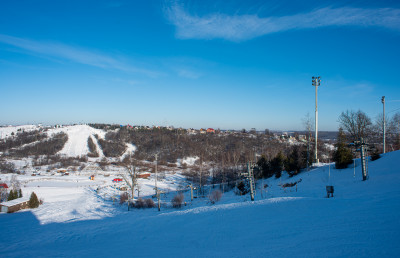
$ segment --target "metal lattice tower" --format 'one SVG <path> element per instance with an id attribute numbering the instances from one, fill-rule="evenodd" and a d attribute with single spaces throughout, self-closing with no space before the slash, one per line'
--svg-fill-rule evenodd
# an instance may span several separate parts
<path id="1" fill-rule="evenodd" d="M 253 163 L 249 162 L 247 164 L 247 172 L 243 173 L 240 174 L 245 177 L 249 183 L 250 187 L 251 200 L 254 201 L 255 195 L 255 183 L 254 174 L 253 170 L 256 165 L 257 164 L 251 164 Z"/>
<path id="2" fill-rule="evenodd" d="M 369 178 L 368 171 L 368 158 L 367 160 L 368 154 L 368 145 L 364 139 L 362 138 L 361 137 L 359 141 L 354 141 L 355 146 L 358 152 L 359 151 L 361 153 L 361 157 L 362 171 L 363 181 L 367 180 Z"/>

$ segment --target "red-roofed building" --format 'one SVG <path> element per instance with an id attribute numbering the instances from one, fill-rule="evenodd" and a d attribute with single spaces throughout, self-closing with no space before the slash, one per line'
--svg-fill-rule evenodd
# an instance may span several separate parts
<path id="1" fill-rule="evenodd" d="M 3 183 L 1 185 L 0 183 L 0 188 L 7 188 L 5 189 L 9 188 L 7 184 Z"/>
<path id="2" fill-rule="evenodd" d="M 208 128 L 207 131 L 207 133 L 215 133 L 215 130 L 212 128 Z"/>
<path id="3" fill-rule="evenodd" d="M 150 177 L 150 173 L 140 173 L 142 174 L 138 174 L 137 177 L 140 178 L 149 178 Z"/>

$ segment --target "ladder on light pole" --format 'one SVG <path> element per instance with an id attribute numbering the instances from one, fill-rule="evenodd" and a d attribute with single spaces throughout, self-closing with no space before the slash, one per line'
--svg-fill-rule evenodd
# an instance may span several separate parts
<path id="1" fill-rule="evenodd" d="M 387 152 L 386 151 L 386 143 L 385 139 L 386 133 L 386 129 L 385 112 L 385 96 L 382 96 L 381 103 L 382 101 L 383 107 L 383 153 Z"/>
<path id="2" fill-rule="evenodd" d="M 361 137 L 358 141 L 354 141 L 354 144 L 356 148 L 356 150 L 360 152 L 361 153 L 361 157 L 362 173 L 363 181 L 367 180 L 369 178 L 368 171 L 368 152 L 367 154 L 368 149 L 368 145 L 364 139 L 362 138 Z"/>
<path id="3" fill-rule="evenodd" d="M 318 131 L 318 109 L 317 94 L 317 90 L 319 85 L 320 87 L 320 76 L 316 77 L 313 76 L 312 79 L 312 85 L 315 86 L 315 163 L 319 163 L 317 152 L 318 150 L 317 151 Z"/>

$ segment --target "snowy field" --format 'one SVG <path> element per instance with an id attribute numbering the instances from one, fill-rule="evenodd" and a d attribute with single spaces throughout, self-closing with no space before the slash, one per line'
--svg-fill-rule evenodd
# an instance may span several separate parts
<path id="1" fill-rule="evenodd" d="M 284 176 L 280 179 L 271 178 L 263 182 L 269 185 L 262 194 L 258 188 L 255 202 L 249 201 L 249 196 L 236 196 L 231 192 L 225 193 L 220 202 L 212 205 L 204 198 L 195 199 L 191 205 L 186 192 L 185 199 L 189 204 L 180 209 L 162 208 L 161 213 L 154 209 L 127 211 L 126 207 L 115 204 L 107 197 L 115 194 L 111 177 L 98 176 L 92 181 L 82 176 L 72 176 L 47 179 L 45 175 L 40 179 L 22 178 L 24 195 L 34 191 L 44 198 L 44 204 L 37 209 L 23 211 L 12 214 L 0 214 L 0 257 L 112 257 L 116 256 L 153 257 L 323 257 L 400 257 L 400 223 L 398 219 L 400 212 L 400 167 L 398 163 L 400 152 L 392 152 L 369 164 L 369 180 L 361 181 L 361 168 L 357 165 L 355 178 L 353 168 L 336 170 L 326 165 L 290 178 Z M 183 187 L 184 180 L 176 173 L 159 184 L 166 190 L 176 190 Z M 154 180 L 141 179 L 142 195 L 152 195 Z M 326 198 L 325 185 L 333 185 L 335 189 L 334 198 Z M 283 189 L 280 184 L 298 182 L 297 187 Z"/>

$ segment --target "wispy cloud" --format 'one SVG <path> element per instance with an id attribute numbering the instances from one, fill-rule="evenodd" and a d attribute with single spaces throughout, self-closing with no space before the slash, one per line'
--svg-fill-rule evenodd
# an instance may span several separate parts
<path id="1" fill-rule="evenodd" d="M 106 69 L 114 69 L 126 72 L 132 72 L 145 74 L 149 76 L 157 76 L 159 73 L 152 71 L 134 67 L 113 57 L 89 50 L 70 46 L 60 43 L 43 42 L 0 34 L 0 42 L 6 44 L 22 49 L 31 53 L 61 59 L 67 60 L 78 63 Z"/>
<path id="2" fill-rule="evenodd" d="M 343 8 L 322 8 L 306 13 L 302 13 L 289 16 L 273 17 L 260 17 L 256 14 L 252 15 L 235 15 L 231 16 L 217 13 L 207 15 L 202 17 L 189 14 L 180 4 L 176 3 L 165 9 L 167 18 L 176 26 L 176 37 L 183 39 L 210 39 L 219 38 L 234 41 L 242 41 L 273 33 L 297 29 L 307 29 L 331 26 L 359 26 L 364 27 L 375 26 L 400 31 L 400 9 L 383 8 L 379 9 L 369 9 L 342 7 Z"/>
<path id="3" fill-rule="evenodd" d="M 324 82 L 323 86 L 326 85 L 330 95 L 332 96 L 335 95 L 336 97 L 353 99 L 357 97 L 363 96 L 364 97 L 373 95 L 374 91 L 380 86 L 368 81 L 357 81 L 340 78 L 341 79 L 329 79 L 327 78 Z"/>
<path id="4" fill-rule="evenodd" d="M 195 71 L 190 69 L 177 67 L 177 68 L 173 69 L 177 72 L 178 76 L 189 79 L 197 79 L 201 77 L 201 73 Z"/>

